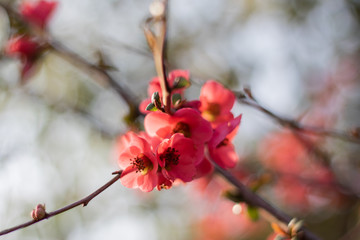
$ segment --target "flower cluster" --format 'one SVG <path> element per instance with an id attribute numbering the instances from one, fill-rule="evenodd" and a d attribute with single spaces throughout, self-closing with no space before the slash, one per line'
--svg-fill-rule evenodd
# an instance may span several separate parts
<path id="1" fill-rule="evenodd" d="M 156 186 L 158 190 L 170 188 L 174 182 L 188 182 L 212 172 L 213 168 L 209 158 L 221 167 L 226 169 L 234 167 L 238 159 L 232 141 L 240 124 L 241 116 L 236 117 L 230 112 L 235 100 L 234 94 L 216 81 L 208 81 L 202 87 L 199 100 L 187 101 L 183 98 L 185 89 L 190 85 L 188 71 L 177 70 L 170 72 L 167 80 L 171 89 L 172 100 L 170 113 L 165 112 L 161 99 L 162 95 L 158 77 L 151 80 L 148 90 L 149 98 L 140 105 L 140 111 L 146 114 L 144 121 L 145 132 L 137 134 L 131 131 L 120 137 L 117 145 L 119 153 L 118 164 L 124 170 L 121 179 L 123 185 L 130 188 L 138 188 L 146 192 L 152 191 Z"/>
<path id="2" fill-rule="evenodd" d="M 22 66 L 21 75 L 23 79 L 28 77 L 34 69 L 34 65 L 43 50 L 41 40 L 36 38 L 32 36 L 28 33 L 24 34 L 21 29 L 21 34 L 17 33 L 9 39 L 5 47 L 5 54 L 11 57 L 15 57 L 21 59 Z M 36 2 L 30 1 L 23 1 L 19 8 L 20 14 L 25 22 L 31 25 L 41 29 L 45 29 L 52 14 L 53 14 L 58 2 L 41 0 Z"/>

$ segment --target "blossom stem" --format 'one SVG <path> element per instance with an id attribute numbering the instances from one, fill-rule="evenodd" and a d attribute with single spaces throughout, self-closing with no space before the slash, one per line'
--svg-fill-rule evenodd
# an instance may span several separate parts
<path id="1" fill-rule="evenodd" d="M 101 193 L 116 182 L 121 178 L 122 170 L 112 173 L 116 175 L 109 181 L 101 187 L 89 195 L 73 203 L 52 212 L 46 213 L 45 217 L 41 219 L 37 220 L 32 220 L 24 223 L 4 230 L 0 232 L 0 236 L 4 235 L 17 230 L 27 227 L 36 223 L 45 220 L 43 219 L 48 219 L 62 213 L 72 209 L 80 205 L 87 206 L 87 205 L 90 201 Z"/>
<path id="2" fill-rule="evenodd" d="M 157 73 L 159 77 L 162 94 L 163 101 L 165 112 L 171 114 L 171 89 L 167 80 L 165 54 L 166 56 L 166 52 L 167 26 L 167 17 L 168 1 L 164 0 L 160 2 L 162 2 L 164 6 L 164 10 L 162 14 L 158 16 L 154 16 L 147 19 L 145 23 L 144 30 L 145 35 L 148 42 L 149 46 L 153 53 L 154 61 Z M 158 34 L 155 34 L 151 29 L 150 23 L 157 30 Z"/>
<path id="3" fill-rule="evenodd" d="M 280 221 L 284 223 L 288 224 L 293 218 L 289 216 L 280 210 L 276 208 L 270 204 L 258 195 L 252 191 L 239 181 L 228 171 L 220 167 L 217 163 L 213 161 L 209 154 L 206 154 L 208 159 L 211 161 L 218 173 L 224 177 L 228 181 L 237 188 L 237 189 L 246 203 L 256 207 L 258 207 L 264 210 L 273 216 Z M 319 240 L 321 239 L 305 228 L 301 228 L 302 233 L 299 239 L 304 240 Z"/>
<path id="4" fill-rule="evenodd" d="M 239 101 L 244 104 L 252 107 L 262 112 L 270 117 L 283 126 L 298 131 L 311 134 L 331 137 L 341 139 L 345 141 L 349 141 L 355 143 L 360 144 L 360 138 L 352 136 L 353 135 L 330 129 L 325 129 L 320 127 L 310 126 L 304 125 L 293 119 L 282 117 L 274 113 L 268 109 L 258 103 L 251 93 L 250 89 L 245 89 L 244 93 L 235 93 Z"/>

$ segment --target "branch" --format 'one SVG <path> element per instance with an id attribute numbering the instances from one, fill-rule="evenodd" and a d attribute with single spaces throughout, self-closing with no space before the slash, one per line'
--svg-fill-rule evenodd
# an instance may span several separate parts
<path id="1" fill-rule="evenodd" d="M 250 205 L 261 208 L 273 216 L 280 221 L 284 223 L 288 224 L 293 218 L 271 205 L 258 195 L 249 189 L 235 178 L 230 172 L 223 169 L 216 163 L 212 160 L 208 153 L 207 156 L 210 160 L 219 174 L 220 174 L 227 180 L 236 187 L 245 203 Z M 301 228 L 301 234 L 299 234 L 300 239 L 305 240 L 319 240 L 321 239 L 305 228 Z"/>
<path id="2" fill-rule="evenodd" d="M 167 0 L 155 0 L 150 7 L 150 11 L 153 16 L 147 19 L 145 23 L 144 30 L 145 36 L 147 40 L 149 46 L 153 53 L 154 60 L 157 73 L 159 77 L 161 89 L 162 89 L 162 95 L 165 112 L 171 114 L 171 89 L 167 80 L 167 77 L 165 63 L 166 34 L 167 30 L 167 12 L 168 4 Z M 154 33 L 151 29 L 151 27 L 157 28 L 158 34 Z"/>
<path id="3" fill-rule="evenodd" d="M 64 207 L 49 213 L 45 213 L 45 215 L 43 218 L 36 220 L 35 219 L 27 222 L 2 231 L 0 232 L 0 236 L 4 235 L 17 230 L 27 227 L 36 223 L 45 220 L 43 219 L 48 219 L 52 217 L 72 209 L 80 205 L 87 206 L 88 203 L 94 198 L 120 179 L 122 172 L 122 170 L 112 173 L 116 175 L 116 176 L 111 179 L 111 180 L 91 194 L 86 197 Z"/>
<path id="4" fill-rule="evenodd" d="M 80 56 L 70 50 L 63 45 L 59 42 L 53 41 L 47 41 L 47 45 L 48 45 L 50 49 L 60 54 L 64 58 L 73 63 L 84 70 L 90 77 L 95 78 L 95 76 L 99 76 L 103 80 L 113 89 L 114 89 L 116 93 L 124 99 L 127 104 L 129 108 L 129 113 L 127 117 L 132 121 L 136 119 L 140 114 L 140 113 L 137 107 L 138 105 L 138 100 L 133 97 L 134 95 L 130 90 L 119 84 L 116 80 L 111 77 L 109 73 L 100 67 L 96 65 L 89 62 Z"/>
<path id="5" fill-rule="evenodd" d="M 263 106 L 259 104 L 257 100 L 253 96 L 250 89 L 244 89 L 244 93 L 234 92 L 240 102 L 247 105 L 252 107 L 264 113 L 270 117 L 281 125 L 300 132 L 311 134 L 336 138 L 355 143 L 360 144 L 360 138 L 354 136 L 346 133 L 335 130 L 330 129 L 326 129 L 319 127 L 304 125 L 295 120 L 279 116 Z"/>
<path id="6" fill-rule="evenodd" d="M 23 26 L 30 31 L 32 35 L 35 35 L 41 39 L 41 41 L 45 47 L 58 53 L 69 61 L 73 63 L 84 70 L 90 77 L 94 79 L 94 76 L 98 76 L 104 81 L 113 89 L 124 99 L 127 104 L 129 108 L 129 113 L 126 119 L 128 123 L 132 123 L 140 114 L 140 113 L 137 107 L 139 101 L 132 96 L 134 96 L 131 91 L 118 83 L 115 79 L 110 76 L 110 74 L 101 67 L 91 63 L 86 60 L 77 54 L 73 52 L 64 46 L 59 42 L 50 37 L 48 33 L 33 27 L 23 20 L 22 16 L 10 7 L 5 4 L 0 2 L 0 6 L 7 12 L 8 16 L 16 19 Z"/>

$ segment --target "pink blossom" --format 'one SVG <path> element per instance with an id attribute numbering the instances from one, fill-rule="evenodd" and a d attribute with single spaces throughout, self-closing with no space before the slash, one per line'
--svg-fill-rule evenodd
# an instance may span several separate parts
<path id="1" fill-rule="evenodd" d="M 164 139 L 158 147 L 157 152 L 157 156 L 159 164 L 162 169 L 162 173 L 166 179 L 173 181 L 176 179 L 180 179 L 185 182 L 192 181 L 196 173 L 195 163 L 200 161 L 197 158 L 197 151 L 192 140 L 179 133 L 176 133 L 172 135 L 170 139 Z"/>
<path id="2" fill-rule="evenodd" d="M 45 27 L 53 12 L 57 6 L 58 2 L 54 1 L 49 1 L 41 0 L 36 2 L 30 1 L 23 1 L 20 7 L 20 11 L 22 16 L 31 23 L 41 28 L 45 28 Z"/>
<path id="3" fill-rule="evenodd" d="M 222 122 L 231 120 L 233 117 L 232 113 L 230 112 L 234 104 L 235 100 L 235 95 L 231 91 L 227 89 L 221 84 L 213 80 L 210 80 L 205 83 L 202 88 L 200 94 L 200 99 L 201 103 L 200 110 L 204 118 L 211 122 L 213 126 L 217 126 L 218 124 Z"/>
<path id="4" fill-rule="evenodd" d="M 225 168 L 234 168 L 239 159 L 234 147 L 235 146 L 231 143 L 232 137 L 236 132 L 240 123 L 242 115 L 241 115 L 228 122 L 223 123 L 218 126 L 214 131 L 213 136 L 208 145 L 209 149 L 209 153 L 213 161 L 215 161 L 220 167 Z"/>
<path id="5" fill-rule="evenodd" d="M 19 57 L 23 59 L 33 59 L 36 55 L 39 49 L 39 45 L 36 41 L 32 39 L 27 36 L 16 36 L 9 39 L 5 48 L 5 53 L 9 56 L 15 57 Z"/>
<path id="6" fill-rule="evenodd" d="M 140 107 L 139 105 L 139 110 L 144 113 L 148 113 L 150 112 L 145 110 L 147 106 L 151 101 L 150 97 L 154 94 L 152 93 L 158 92 L 160 96 L 161 99 L 162 97 L 162 91 L 161 89 L 159 77 L 155 77 L 150 81 L 149 86 L 147 91 L 148 93 L 148 98 L 141 102 Z M 187 80 L 189 80 L 189 71 L 183 70 L 174 70 L 169 73 L 169 74 L 167 79 L 170 86 L 172 88 L 174 84 L 175 79 L 181 77 Z M 179 88 L 181 89 L 176 89 L 172 90 L 172 94 L 177 93 L 183 95 L 184 89 L 185 88 Z"/>
<path id="7" fill-rule="evenodd" d="M 214 168 L 210 161 L 206 158 L 203 158 L 196 166 L 196 174 L 195 178 L 200 178 L 209 174 L 213 172 Z"/>
<path id="8" fill-rule="evenodd" d="M 173 183 L 172 181 L 164 176 L 162 172 L 158 172 L 158 183 L 157 188 L 159 191 L 163 189 L 170 189 L 172 187 Z"/>
<path id="9" fill-rule="evenodd" d="M 5 48 L 5 52 L 8 56 L 21 58 L 22 66 L 21 75 L 23 79 L 29 77 L 34 68 L 33 67 L 37 57 L 38 56 L 40 51 L 40 47 L 38 43 L 34 40 L 27 36 L 15 36 L 17 37 L 12 37 L 8 42 Z"/>
<path id="10" fill-rule="evenodd" d="M 118 145 L 120 154 L 118 161 L 119 166 L 124 170 L 121 176 L 121 183 L 125 186 L 129 188 L 139 188 L 143 191 L 147 192 L 152 191 L 158 182 L 158 178 L 157 174 L 158 164 L 157 160 L 154 154 L 148 141 L 132 132 L 128 132 L 120 138 Z"/>
<path id="11" fill-rule="evenodd" d="M 205 143 L 211 139 L 212 134 L 212 130 L 211 126 L 209 122 L 202 118 L 199 112 L 193 109 L 189 108 L 184 108 L 177 111 L 172 115 L 167 114 L 159 111 L 150 113 L 145 117 L 144 124 L 145 129 L 148 135 L 152 137 L 157 136 L 161 138 L 161 139 L 170 138 L 172 134 L 177 133 L 182 133 L 184 136 L 192 139 L 196 145 Z"/>

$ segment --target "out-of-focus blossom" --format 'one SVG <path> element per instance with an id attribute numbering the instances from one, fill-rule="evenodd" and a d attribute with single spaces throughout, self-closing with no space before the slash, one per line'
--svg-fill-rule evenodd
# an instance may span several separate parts
<path id="1" fill-rule="evenodd" d="M 231 91 L 227 89 L 221 84 L 215 81 L 211 80 L 205 83 L 202 88 L 200 94 L 200 100 L 201 104 L 200 109 L 203 117 L 212 123 L 213 126 L 217 126 L 220 123 L 228 121 L 232 119 L 233 117 L 232 113 L 230 112 L 234 104 L 235 100 L 235 95 Z"/>
<path id="2" fill-rule="evenodd" d="M 20 10 L 21 14 L 26 20 L 35 25 L 41 28 L 45 28 L 49 20 L 52 15 L 58 4 L 58 2 L 54 1 L 48 1 L 44 0 L 36 1 L 29 1 L 27 0 L 22 2 L 20 6 Z"/>
<path id="3" fill-rule="evenodd" d="M 209 152 L 212 159 L 214 161 L 222 168 L 231 168 L 235 167 L 236 163 L 238 162 L 239 158 L 235 150 L 234 146 L 231 142 L 234 130 L 236 132 L 241 120 L 241 115 L 228 122 L 225 122 L 219 125 L 214 131 L 213 136 L 208 145 L 209 147 Z"/>
<path id="4" fill-rule="evenodd" d="M 6 54 L 11 57 L 19 58 L 21 60 L 22 66 L 21 74 L 22 78 L 26 78 L 31 75 L 32 70 L 38 56 L 40 52 L 40 48 L 39 43 L 35 40 L 25 35 L 21 35 L 23 36 L 15 36 L 9 39 L 6 46 L 5 47 L 5 54 Z"/>
<path id="5" fill-rule="evenodd" d="M 280 201 L 298 211 L 303 211 L 317 210 L 327 207 L 341 204 L 341 195 L 334 183 L 336 180 L 332 172 L 326 167 L 320 164 L 311 154 L 307 145 L 290 132 L 279 132 L 271 134 L 264 139 L 259 149 L 259 156 L 265 167 L 278 176 L 274 186 L 275 195 Z"/>

